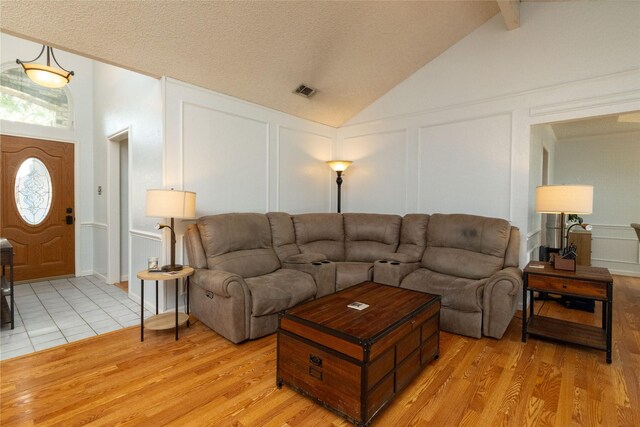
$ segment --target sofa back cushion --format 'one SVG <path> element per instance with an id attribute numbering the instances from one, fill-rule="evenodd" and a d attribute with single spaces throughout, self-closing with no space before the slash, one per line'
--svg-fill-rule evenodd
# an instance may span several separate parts
<path id="1" fill-rule="evenodd" d="M 428 226 L 429 220 L 429 215 L 425 214 L 408 214 L 403 217 L 400 238 L 400 243 L 397 252 L 409 256 L 410 261 L 418 262 L 422 257 L 426 247 Z"/>
<path id="2" fill-rule="evenodd" d="M 311 213 L 292 216 L 295 232 L 296 242 L 299 248 L 302 253 L 317 253 L 324 254 L 330 261 L 345 261 L 345 256 L 343 219 L 341 214 L 337 213 Z"/>
<path id="3" fill-rule="evenodd" d="M 437 272 L 454 276 L 475 279 L 487 278 L 504 267 L 505 259 L 505 254 L 509 241 L 511 227 L 508 221 L 502 219 L 460 214 L 432 214 L 429 221 L 427 235 L 427 247 L 421 262 L 422 266 Z"/>
<path id="4" fill-rule="evenodd" d="M 266 215 L 255 213 L 232 213 L 202 217 L 196 220 L 207 261 L 208 268 L 222 270 L 237 274 L 244 278 L 253 277 L 270 273 L 280 268 L 280 262 L 272 247 L 270 226 Z"/>
<path id="5" fill-rule="evenodd" d="M 402 218 L 396 215 L 355 213 L 343 213 L 345 237 L 345 248 L 346 252 L 345 257 L 347 262 L 373 262 L 379 259 L 384 258 L 387 254 L 396 252 L 399 243 Z"/>
<path id="6" fill-rule="evenodd" d="M 270 212 L 266 214 L 270 224 L 272 239 L 272 244 L 275 251 L 280 260 L 283 261 L 289 257 L 301 253 L 297 245 L 296 246 L 295 233 L 292 218 L 288 213 L 280 212 Z"/>

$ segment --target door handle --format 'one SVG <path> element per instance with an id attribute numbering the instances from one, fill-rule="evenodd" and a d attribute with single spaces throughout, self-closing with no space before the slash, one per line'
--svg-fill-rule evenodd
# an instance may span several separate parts
<path id="1" fill-rule="evenodd" d="M 72 215 L 66 215 L 65 220 L 66 220 L 66 224 L 71 225 L 75 224 L 74 223 L 74 219 Z"/>

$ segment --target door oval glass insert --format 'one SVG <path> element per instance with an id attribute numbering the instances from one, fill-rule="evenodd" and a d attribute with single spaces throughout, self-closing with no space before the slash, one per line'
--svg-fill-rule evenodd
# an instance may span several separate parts
<path id="1" fill-rule="evenodd" d="M 34 157 L 30 157 L 25 160 L 18 169 L 15 182 L 15 199 L 18 212 L 24 221 L 31 225 L 38 225 L 46 218 L 50 210 L 52 201 L 52 187 L 51 176 L 47 168 L 42 161 Z"/>

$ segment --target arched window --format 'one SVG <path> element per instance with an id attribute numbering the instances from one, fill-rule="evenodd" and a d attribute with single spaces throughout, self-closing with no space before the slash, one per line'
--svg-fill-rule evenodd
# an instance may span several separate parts
<path id="1" fill-rule="evenodd" d="M 0 73 L 0 118 L 4 120 L 60 128 L 72 128 L 72 110 L 71 95 L 68 88 L 51 89 L 38 85 L 30 80 L 19 66 L 4 67 Z"/>

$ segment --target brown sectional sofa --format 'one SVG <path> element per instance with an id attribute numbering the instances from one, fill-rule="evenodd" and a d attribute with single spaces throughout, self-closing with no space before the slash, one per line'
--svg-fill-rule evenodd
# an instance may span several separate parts
<path id="1" fill-rule="evenodd" d="M 522 282 L 521 271 L 518 267 L 519 231 L 505 220 L 460 214 L 409 214 L 404 216 L 356 213 L 320 213 L 293 215 L 281 212 L 265 213 L 234 213 L 202 217 L 187 228 L 185 239 L 189 264 L 196 270 L 191 280 L 191 308 L 193 313 L 210 328 L 236 343 L 273 333 L 277 328 L 278 312 L 310 299 L 318 298 L 367 280 L 442 295 L 441 326 L 443 330 L 474 337 L 487 336 L 501 338 L 515 311 Z"/>

